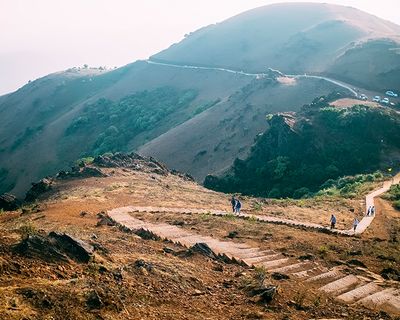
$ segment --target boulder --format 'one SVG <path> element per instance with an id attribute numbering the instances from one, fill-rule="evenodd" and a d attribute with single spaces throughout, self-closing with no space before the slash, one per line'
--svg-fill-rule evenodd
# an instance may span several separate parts
<path id="1" fill-rule="evenodd" d="M 61 262 L 59 261 L 67 262 L 69 258 L 79 262 L 88 263 L 93 254 L 94 250 L 94 247 L 81 240 L 64 233 L 50 232 L 50 234 L 46 236 L 40 235 L 39 234 L 29 235 L 14 247 L 14 252 L 31 258 L 38 258 L 48 262 Z"/>
<path id="2" fill-rule="evenodd" d="M 30 202 L 31 202 L 35 200 L 41 195 L 51 190 L 53 181 L 49 178 L 45 178 L 36 183 L 32 183 L 32 185 L 31 189 L 27 192 L 25 197 L 25 201 Z"/>
<path id="3" fill-rule="evenodd" d="M 201 254 L 212 259 L 216 259 L 217 257 L 216 255 L 206 243 L 196 243 L 196 244 L 192 246 L 189 250 L 189 251 Z"/>
<path id="4" fill-rule="evenodd" d="M 21 206 L 21 202 L 13 195 L 8 193 L 3 193 L 5 194 L 0 195 L 0 209 L 2 209 L 6 211 L 12 211 L 16 210 Z"/>
<path id="5" fill-rule="evenodd" d="M 90 167 L 86 166 L 80 171 L 79 176 L 82 177 L 106 177 L 107 175 L 103 173 L 100 169 L 95 167 Z"/>
<path id="6" fill-rule="evenodd" d="M 58 247 L 64 251 L 69 257 L 79 262 L 87 263 L 91 258 L 94 252 L 93 246 L 79 239 L 73 237 L 65 233 L 51 232 L 50 231 L 49 238 L 56 241 Z"/>
<path id="7" fill-rule="evenodd" d="M 87 294 L 86 304 L 89 309 L 100 309 L 103 305 L 103 303 L 101 299 L 96 290 L 92 290 Z"/>

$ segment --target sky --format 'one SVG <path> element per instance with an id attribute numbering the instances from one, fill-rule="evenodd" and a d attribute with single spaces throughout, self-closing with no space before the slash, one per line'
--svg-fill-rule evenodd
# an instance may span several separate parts
<path id="1" fill-rule="evenodd" d="M 85 64 L 92 66 L 122 66 L 139 59 L 146 59 L 151 55 L 183 39 L 184 35 L 201 27 L 221 21 L 247 10 L 264 5 L 287 1 L 249 0 L 74 0 L 0 0 L 0 95 L 14 91 L 28 82 L 50 73 Z M 400 13 L 398 9 L 398 0 L 330 0 L 325 2 L 351 6 L 391 21 L 400 24 Z M 305 2 L 292 0 L 289 2 Z M 322 2 L 310 0 L 307 2 Z"/>

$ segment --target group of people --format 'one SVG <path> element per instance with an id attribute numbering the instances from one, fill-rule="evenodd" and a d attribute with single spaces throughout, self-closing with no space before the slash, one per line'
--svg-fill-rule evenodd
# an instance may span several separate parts
<path id="1" fill-rule="evenodd" d="M 375 206 L 369 206 L 366 213 L 366 216 L 373 216 L 375 213 Z"/>
<path id="2" fill-rule="evenodd" d="M 233 196 L 232 195 L 231 202 L 233 214 L 234 213 L 240 214 L 240 212 L 242 205 L 239 199 L 237 199 Z"/>
<path id="3" fill-rule="evenodd" d="M 333 214 L 332 214 L 330 219 L 331 229 L 334 229 L 336 224 L 337 220 L 336 216 Z M 359 223 L 359 221 L 357 217 L 355 217 L 353 221 L 353 229 L 355 233 L 357 227 Z"/>

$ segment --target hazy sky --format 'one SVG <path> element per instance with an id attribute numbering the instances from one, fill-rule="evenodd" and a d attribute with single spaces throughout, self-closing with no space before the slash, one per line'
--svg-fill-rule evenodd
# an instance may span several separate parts
<path id="1" fill-rule="evenodd" d="M 121 66 L 139 59 L 143 59 L 182 39 L 184 35 L 203 26 L 218 22 L 249 9 L 268 4 L 286 1 L 251 0 L 83 0 L 0 0 L 0 95 L 17 89 L 27 82 L 50 73 L 87 63 L 91 66 Z M 400 16 L 398 0 L 346 0 L 312 1 L 308 2 L 326 2 L 352 6 L 400 24 Z M 293 0 L 290 2 L 305 2 Z"/>

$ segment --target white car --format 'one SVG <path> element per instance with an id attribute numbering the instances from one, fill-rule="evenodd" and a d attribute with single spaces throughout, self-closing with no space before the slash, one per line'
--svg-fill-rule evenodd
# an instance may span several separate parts
<path id="1" fill-rule="evenodd" d="M 385 94 L 392 97 L 398 97 L 398 94 L 397 94 L 392 91 L 386 91 L 386 93 Z"/>
<path id="2" fill-rule="evenodd" d="M 381 101 L 381 103 L 385 104 L 389 104 L 389 99 L 387 98 L 383 98 Z"/>
<path id="3" fill-rule="evenodd" d="M 366 101 L 364 100 L 368 100 L 368 97 L 364 94 L 362 94 L 358 97 L 360 97 L 360 99 Z"/>
<path id="4" fill-rule="evenodd" d="M 374 102 L 380 102 L 381 100 L 380 96 L 375 96 L 373 99 Z"/>

